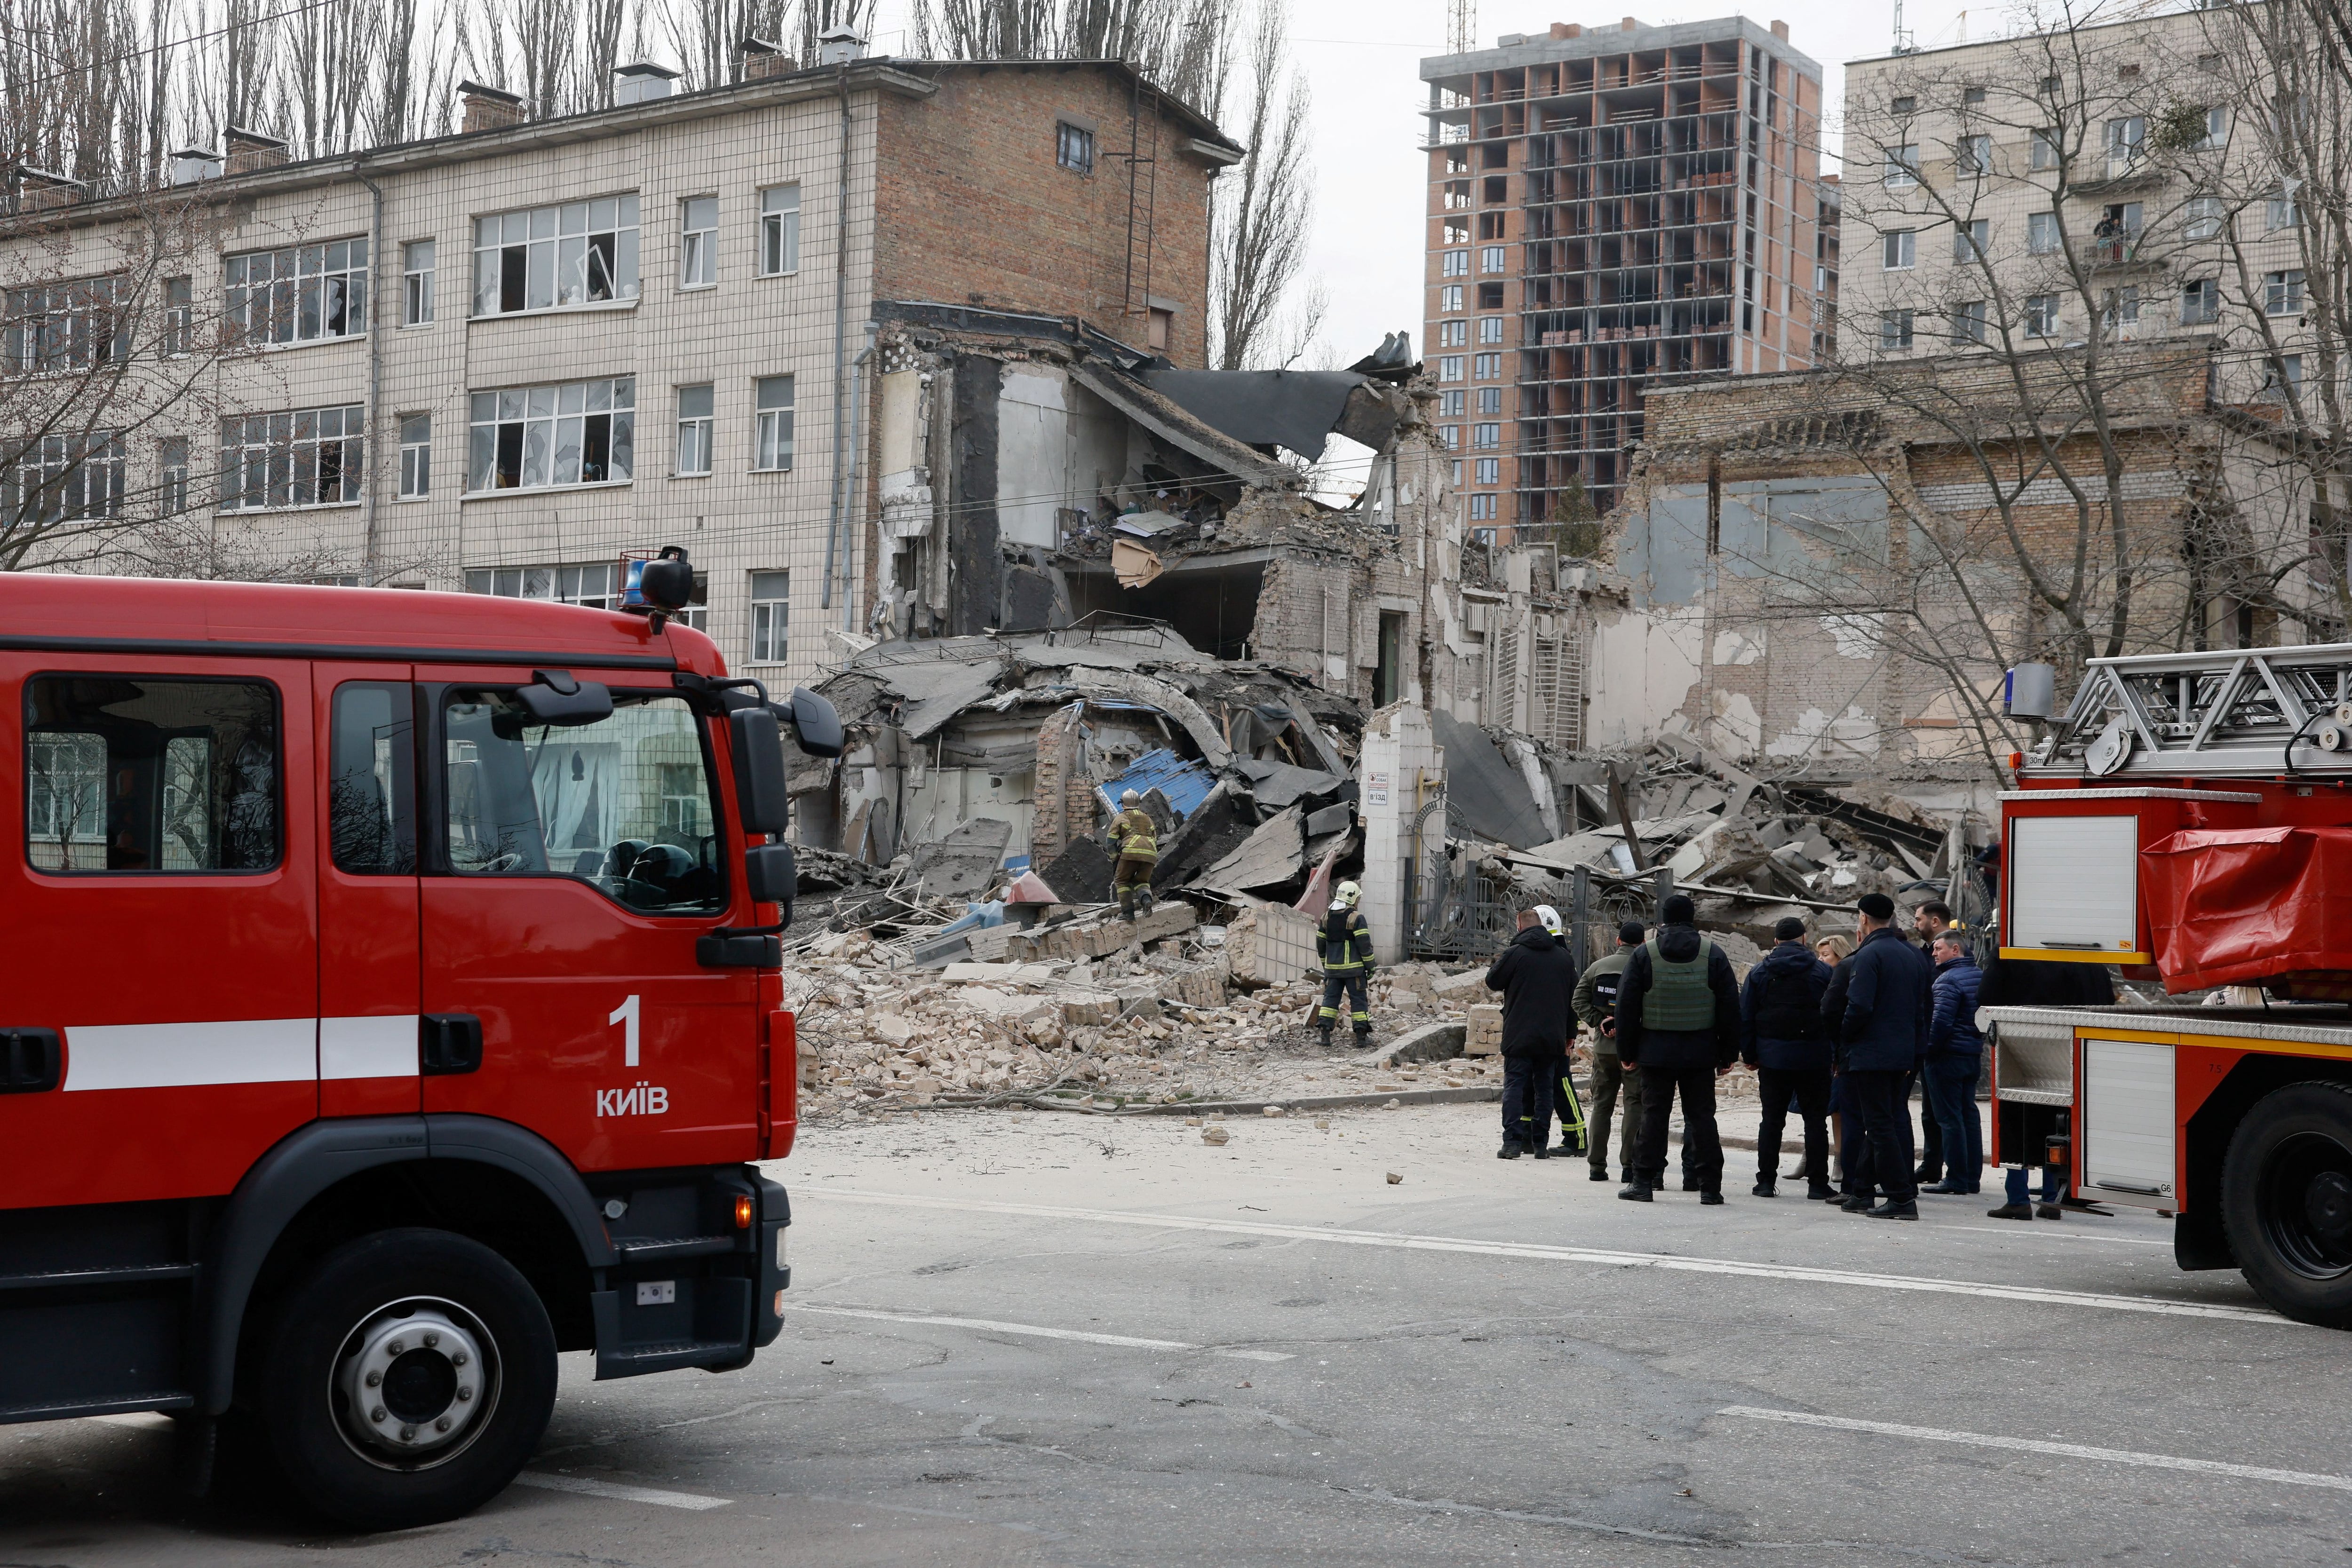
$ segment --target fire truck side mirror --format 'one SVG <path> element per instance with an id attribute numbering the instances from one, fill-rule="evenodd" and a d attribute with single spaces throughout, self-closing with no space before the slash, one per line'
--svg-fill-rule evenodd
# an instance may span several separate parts
<path id="1" fill-rule="evenodd" d="M 828 758 L 840 757 L 845 747 L 845 734 L 837 712 L 829 700 L 805 688 L 795 687 L 787 704 L 775 705 L 779 717 L 792 725 L 798 747 L 807 756 Z"/>
<path id="2" fill-rule="evenodd" d="M 601 683 L 579 680 L 567 671 L 535 670 L 532 684 L 515 689 L 515 700 L 524 710 L 530 723 L 552 727 L 580 727 L 609 719 L 614 710 L 610 689 Z"/>
<path id="3" fill-rule="evenodd" d="M 789 813 L 788 782 L 782 751 L 781 733 L 774 714 L 765 706 L 737 709 L 729 716 L 740 824 L 747 831 L 778 835 L 787 831 Z"/>
<path id="4" fill-rule="evenodd" d="M 790 927 L 796 892 L 796 863 L 791 844 L 773 842 L 747 849 L 745 861 L 746 881 L 751 898 L 756 904 L 778 904 L 781 926 Z"/>

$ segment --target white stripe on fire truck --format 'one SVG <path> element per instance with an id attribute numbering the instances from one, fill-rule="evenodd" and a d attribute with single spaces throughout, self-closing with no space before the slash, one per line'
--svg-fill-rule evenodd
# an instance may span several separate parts
<path id="1" fill-rule="evenodd" d="M 65 1092 L 316 1081 L 318 1019 L 294 1019 L 68 1027 L 65 1031 L 67 1052 Z"/>
<path id="2" fill-rule="evenodd" d="M 419 1015 L 328 1018 L 320 1019 L 318 1059 L 319 1075 L 322 1080 L 415 1077 L 419 1075 Z"/>

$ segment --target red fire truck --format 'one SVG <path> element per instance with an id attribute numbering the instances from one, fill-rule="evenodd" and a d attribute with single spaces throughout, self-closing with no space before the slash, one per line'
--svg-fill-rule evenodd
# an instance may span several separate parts
<path id="1" fill-rule="evenodd" d="M 0 852 L 0 1422 L 150 1410 L 174 1414 L 196 1479 L 216 1452 L 263 1466 L 332 1517 L 379 1529 L 454 1517 L 516 1476 L 550 1418 L 559 1351 L 593 1350 L 598 1378 L 743 1366 L 777 1334 L 786 1283 L 787 1194 L 748 1163 L 787 1154 L 795 1130 L 793 1019 L 782 1008 L 778 947 L 793 891 L 782 731 L 812 754 L 838 754 L 840 727 L 823 699 L 730 679 L 711 642 L 669 619 L 691 584 L 681 551 L 643 567 L 636 612 L 439 593 L 0 574 L 0 821 L 21 824 Z"/>
<path id="2" fill-rule="evenodd" d="M 2235 1269 L 2280 1312 L 2305 1322 L 2352 1328 L 2352 644 L 2129 657 L 2091 662 L 2070 706 L 2018 766 L 2015 789 L 2001 795 L 2000 956 L 2006 961 L 2105 964 L 2224 1006 L 1991 1007 L 1995 1157 L 2007 1164 L 2063 1165 L 2084 1196 L 2173 1218 L 2177 1261 L 2186 1270 Z"/>

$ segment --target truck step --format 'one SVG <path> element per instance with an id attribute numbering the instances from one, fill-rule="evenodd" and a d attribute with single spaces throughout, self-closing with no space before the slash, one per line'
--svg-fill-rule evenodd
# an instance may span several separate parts
<path id="1" fill-rule="evenodd" d="M 728 1253 L 737 1249 L 740 1241 L 733 1235 L 677 1238 L 614 1239 L 614 1245 L 617 1258 L 622 1263 L 632 1264 Z"/>
<path id="2" fill-rule="evenodd" d="M 163 1283 L 193 1279 L 197 1271 L 195 1264 L 171 1263 L 26 1273 L 0 1273 L 0 1292 L 108 1285 Z"/>
<path id="3" fill-rule="evenodd" d="M 182 1391 L 161 1391 L 85 1400 L 49 1401 L 13 1406 L 0 1406 L 0 1425 L 146 1411 L 169 1411 L 193 1408 L 195 1402 L 192 1394 Z"/>
<path id="4" fill-rule="evenodd" d="M 597 1353 L 597 1375 L 599 1378 L 627 1376 L 671 1369 L 719 1364 L 742 1360 L 747 1348 L 741 1340 L 704 1342 L 689 1341 L 634 1344 Z"/>

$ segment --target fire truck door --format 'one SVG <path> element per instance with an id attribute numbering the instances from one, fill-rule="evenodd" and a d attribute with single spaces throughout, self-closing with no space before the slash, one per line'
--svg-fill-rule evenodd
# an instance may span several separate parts
<path id="1" fill-rule="evenodd" d="M 421 1108 L 419 1069 L 420 973 L 414 691 L 407 664 L 314 664 L 317 731 L 324 737 L 324 766 L 316 775 L 317 807 L 328 852 L 318 860 L 320 925 L 320 1103 L 324 1116 L 414 1113 Z"/>
<path id="2" fill-rule="evenodd" d="M 57 1070 L 0 1093 L 0 1147 L 9 1151 L 0 1205 L 30 1207 L 224 1195 L 278 1138 L 316 1116 L 318 986 L 312 725 L 309 666 L 298 660 L 0 652 L 0 891 L 7 953 L 0 1030 L 39 1031 Z"/>
<path id="3" fill-rule="evenodd" d="M 422 882 L 424 1014 L 446 1021 L 449 1061 L 425 1069 L 424 1110 L 494 1115 L 537 1130 L 585 1170 L 678 1166 L 748 1158 L 756 1140 L 758 1020 L 754 971 L 701 967 L 696 939 L 728 921 L 741 895 L 740 838 L 720 817 L 712 728 L 673 688 L 628 689 L 629 675 L 609 675 L 613 711 L 588 722 L 540 723 L 514 699 L 515 671 L 482 672 L 481 682 L 421 685 L 435 727 L 425 799 L 429 861 Z M 478 1066 L 469 1066 L 469 1037 L 478 1040 Z M 569 674 L 583 683 L 600 678 L 585 668 Z"/>

